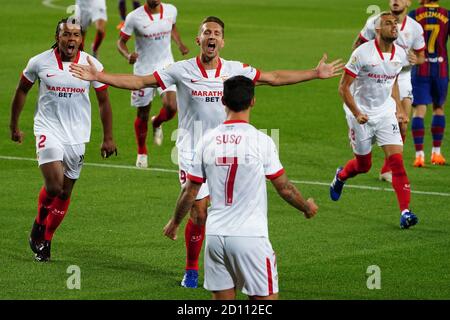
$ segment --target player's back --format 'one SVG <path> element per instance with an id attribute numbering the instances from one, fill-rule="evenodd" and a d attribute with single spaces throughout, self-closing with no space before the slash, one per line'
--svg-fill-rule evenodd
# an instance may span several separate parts
<path id="1" fill-rule="evenodd" d="M 437 4 L 429 4 L 412 11 L 408 14 L 419 23 L 421 24 L 424 30 L 424 35 L 426 43 L 426 62 L 416 68 L 417 76 L 431 76 L 448 77 L 448 67 L 447 44 L 449 33 L 449 11 Z"/>
<path id="2" fill-rule="evenodd" d="M 245 236 L 268 237 L 267 222 L 267 202 L 266 175 L 282 174 L 283 169 L 279 161 L 275 145 L 271 138 L 261 132 L 246 122 L 227 121 L 204 136 L 202 154 L 204 175 L 208 181 L 211 200 L 211 206 L 208 211 L 207 234 L 229 236 Z"/>

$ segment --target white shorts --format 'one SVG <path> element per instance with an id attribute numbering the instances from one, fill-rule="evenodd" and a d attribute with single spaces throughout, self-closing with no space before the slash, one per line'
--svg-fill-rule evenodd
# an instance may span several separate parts
<path id="1" fill-rule="evenodd" d="M 179 151 L 178 154 L 179 176 L 179 180 L 181 185 L 184 186 L 187 180 L 187 175 L 192 165 L 194 153 L 182 152 Z M 201 200 L 209 196 L 209 192 L 208 183 L 206 180 L 206 182 L 202 184 L 196 198 L 196 200 Z"/>
<path id="2" fill-rule="evenodd" d="M 360 155 L 365 155 L 371 153 L 372 145 L 376 140 L 378 146 L 391 145 L 403 145 L 402 137 L 400 133 L 398 121 L 394 113 L 389 113 L 384 116 L 374 119 L 370 119 L 366 124 L 359 124 L 354 116 L 347 114 L 346 118 L 349 128 L 349 138 L 354 153 Z"/>
<path id="3" fill-rule="evenodd" d="M 94 23 L 98 20 L 102 20 L 107 21 L 107 14 L 106 5 L 105 1 L 93 1 L 90 7 L 80 7 L 80 17 L 79 17 L 83 30 L 86 31 L 90 24 Z"/>
<path id="4" fill-rule="evenodd" d="M 276 257 L 271 245 L 269 239 L 262 237 L 250 237 L 220 236 L 206 235 L 204 267 L 204 288 L 210 291 L 219 291 L 234 288 L 238 289 L 248 296 L 267 296 L 273 294 L 278 293 L 278 275 L 276 263 Z"/>
<path id="5" fill-rule="evenodd" d="M 64 175 L 69 178 L 75 180 L 79 178 L 84 160 L 85 148 L 85 144 L 67 145 L 63 145 L 58 139 L 51 135 L 47 134 L 41 134 L 36 136 L 36 150 L 39 166 L 50 162 L 61 161 L 64 167 Z"/>
<path id="6" fill-rule="evenodd" d="M 154 97 L 157 91 L 160 96 L 166 92 L 171 91 L 176 92 L 176 87 L 177 86 L 173 85 L 164 90 L 159 87 L 157 88 L 146 88 L 138 90 L 132 91 L 131 94 L 131 105 L 135 107 L 143 107 L 147 106 L 152 102 Z"/>
<path id="7" fill-rule="evenodd" d="M 400 96 L 400 100 L 402 100 L 406 98 L 413 99 L 412 88 L 411 78 L 411 74 L 410 72 L 406 72 L 404 73 L 400 73 L 399 77 L 398 78 L 398 83 Z"/>

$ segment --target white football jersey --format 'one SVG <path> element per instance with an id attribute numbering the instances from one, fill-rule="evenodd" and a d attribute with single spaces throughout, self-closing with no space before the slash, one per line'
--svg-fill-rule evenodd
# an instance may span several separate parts
<path id="1" fill-rule="evenodd" d="M 203 182 L 207 180 L 209 186 L 211 205 L 208 209 L 208 217 L 206 225 L 206 235 L 268 237 L 267 202 L 266 178 L 275 179 L 283 174 L 284 170 L 280 162 L 276 146 L 271 138 L 244 121 L 226 121 L 204 136 L 195 149 L 194 162 L 188 174 L 188 179 L 198 182 Z"/>
<path id="2" fill-rule="evenodd" d="M 407 55 L 410 50 L 420 51 L 425 50 L 426 46 L 424 38 L 424 32 L 422 26 L 416 21 L 408 16 L 406 16 L 403 22 L 398 24 L 398 39 L 394 42 L 404 50 Z M 376 36 L 375 23 L 379 15 L 368 18 L 365 26 L 361 31 L 359 37 L 365 41 L 374 40 Z M 403 68 L 401 76 L 409 76 L 410 79 L 411 64 L 410 66 L 409 64 Z"/>
<path id="3" fill-rule="evenodd" d="M 409 64 L 405 51 L 393 43 L 393 48 L 391 53 L 382 53 L 376 40 L 372 40 L 361 45 L 353 52 L 349 61 L 345 67 L 345 72 L 355 78 L 351 88 L 354 99 L 358 107 L 371 118 L 384 115 L 390 112 L 395 112 L 396 106 L 394 99 L 391 97 L 393 85 L 403 66 Z M 345 106 L 346 113 L 351 114 L 350 110 Z"/>
<path id="4" fill-rule="evenodd" d="M 106 1 L 104 0 L 76 0 L 76 5 L 80 6 L 80 8 L 84 9 L 93 8 L 91 7 L 100 8 L 106 8 Z"/>
<path id="5" fill-rule="evenodd" d="M 221 100 L 223 93 L 223 82 L 229 78 L 234 76 L 241 75 L 251 79 L 256 83 L 259 78 L 260 74 L 259 70 L 240 62 L 219 59 L 219 63 L 217 69 L 209 70 L 205 70 L 200 61 L 199 57 L 177 62 L 164 69 L 155 72 L 154 75 L 158 82 L 160 87 L 164 90 L 168 87 L 175 84 L 177 88 L 178 116 L 177 145 L 179 152 L 192 153 L 200 137 L 204 135 L 208 130 L 215 128 L 224 121 L 226 117 L 225 108 Z"/>
<path id="6" fill-rule="evenodd" d="M 177 13 L 176 7 L 170 4 L 165 4 L 161 3 L 161 11 L 157 14 L 152 14 L 146 4 L 136 9 L 127 15 L 124 26 L 121 30 L 121 37 L 128 40 L 134 32 L 136 39 L 135 48 L 139 56 L 134 66 L 134 74 L 139 75 L 147 75 L 151 74 L 157 69 L 165 67 L 174 62 L 174 60 L 171 49 L 171 33 L 173 25 L 176 23 Z"/>
<path id="7" fill-rule="evenodd" d="M 23 72 L 22 79 L 32 85 L 37 79 L 39 82 L 39 95 L 34 117 L 34 134 L 38 135 L 50 133 L 58 138 L 62 144 L 72 145 L 77 144 L 86 143 L 90 140 L 91 124 L 91 105 L 89 97 L 90 82 L 79 79 L 73 76 L 69 71 L 70 62 L 62 62 L 57 49 L 50 49 L 30 59 L 27 66 Z M 78 63 L 88 65 L 87 59 L 88 55 L 99 71 L 103 70 L 102 64 L 96 59 L 85 52 L 79 51 L 74 63 Z M 98 82 L 92 82 L 92 86 L 98 91 L 105 90 L 108 86 Z"/>

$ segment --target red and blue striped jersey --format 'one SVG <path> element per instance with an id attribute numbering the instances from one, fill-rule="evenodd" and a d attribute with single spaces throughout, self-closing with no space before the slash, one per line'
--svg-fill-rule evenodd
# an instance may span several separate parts
<path id="1" fill-rule="evenodd" d="M 448 10 L 440 6 L 436 3 L 430 3 L 410 12 L 409 16 L 421 24 L 424 30 L 424 35 L 426 43 L 426 49 L 425 53 L 426 57 L 426 62 L 421 65 L 414 67 L 417 69 L 412 73 L 423 77 L 436 76 L 443 78 L 448 76 L 448 65 L 447 42 L 449 35 L 449 21 L 450 15 Z"/>

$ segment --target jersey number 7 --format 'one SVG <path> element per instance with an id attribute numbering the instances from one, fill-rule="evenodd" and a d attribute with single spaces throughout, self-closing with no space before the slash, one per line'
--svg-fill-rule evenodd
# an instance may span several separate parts
<path id="1" fill-rule="evenodd" d="M 236 174 L 238 167 L 238 158 L 236 157 L 219 157 L 217 158 L 216 159 L 216 165 L 219 166 L 227 166 L 228 168 L 227 175 L 225 183 L 225 203 L 227 206 L 231 206 L 233 201 L 233 191 Z"/>

